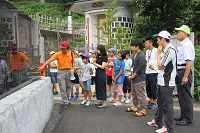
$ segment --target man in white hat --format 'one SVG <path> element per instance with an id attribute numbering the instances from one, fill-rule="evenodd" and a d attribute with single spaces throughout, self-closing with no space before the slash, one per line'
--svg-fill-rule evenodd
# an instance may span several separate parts
<path id="1" fill-rule="evenodd" d="M 157 133 L 167 133 L 165 132 L 173 133 L 173 120 L 174 116 L 173 107 L 173 91 L 175 87 L 176 67 L 176 51 L 175 49 L 170 42 L 170 33 L 166 31 L 162 31 L 158 34 L 154 35 L 154 37 L 157 37 L 158 48 L 157 53 L 157 61 L 159 73 L 158 74 L 158 83 L 157 81 L 158 87 L 158 99 L 157 97 L 158 108 L 154 118 L 151 122 L 147 122 L 147 125 L 151 126 L 155 126 L 159 128 L 156 132 Z M 165 128 L 163 121 L 163 117 L 164 119 L 165 124 L 166 122 L 166 126 Z M 163 53 L 163 57 L 161 59 L 161 53 Z"/>
<path id="2" fill-rule="evenodd" d="M 177 68 L 178 72 L 177 79 L 177 88 L 179 104 L 180 104 L 181 113 L 180 117 L 173 119 L 176 121 L 176 125 L 183 126 L 188 125 L 192 125 L 193 121 L 193 102 L 191 92 L 191 87 L 193 79 L 192 78 L 192 73 L 191 68 L 195 58 L 195 54 L 194 45 L 190 40 L 189 37 L 190 33 L 190 29 L 188 26 L 184 25 L 183 24 L 180 28 L 176 28 L 174 29 L 178 31 L 177 38 L 180 42 L 180 46 L 178 52 L 177 59 L 178 57 L 177 64 Z"/>

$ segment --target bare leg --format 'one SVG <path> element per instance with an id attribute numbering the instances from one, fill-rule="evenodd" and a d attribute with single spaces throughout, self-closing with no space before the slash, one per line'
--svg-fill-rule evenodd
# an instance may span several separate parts
<path id="1" fill-rule="evenodd" d="M 87 93 L 89 92 L 85 91 L 84 92 L 84 100 L 87 100 Z"/>
<path id="2" fill-rule="evenodd" d="M 118 92 L 114 92 L 114 94 L 113 98 L 116 99 L 117 93 Z"/>
<path id="3" fill-rule="evenodd" d="M 92 94 L 91 90 L 89 91 L 88 92 L 88 100 L 91 101 Z"/>
<path id="4" fill-rule="evenodd" d="M 119 95 L 118 102 L 120 102 L 121 104 L 122 95 Z"/>

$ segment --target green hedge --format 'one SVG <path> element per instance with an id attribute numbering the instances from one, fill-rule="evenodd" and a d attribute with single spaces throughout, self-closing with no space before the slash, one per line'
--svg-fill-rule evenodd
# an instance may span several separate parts
<path id="1" fill-rule="evenodd" d="M 200 101 L 200 45 L 196 45 L 195 48 L 195 55 L 194 70 L 194 98 L 199 101 Z"/>

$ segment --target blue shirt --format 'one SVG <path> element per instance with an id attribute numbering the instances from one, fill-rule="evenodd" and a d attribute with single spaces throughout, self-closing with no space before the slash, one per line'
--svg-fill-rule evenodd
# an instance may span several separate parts
<path id="1" fill-rule="evenodd" d="M 114 62 L 114 77 L 115 77 L 119 74 L 120 70 L 120 69 L 124 69 L 125 67 L 125 65 L 124 60 L 118 61 L 118 59 L 115 59 Z M 124 70 L 122 74 L 123 76 L 124 74 Z"/>

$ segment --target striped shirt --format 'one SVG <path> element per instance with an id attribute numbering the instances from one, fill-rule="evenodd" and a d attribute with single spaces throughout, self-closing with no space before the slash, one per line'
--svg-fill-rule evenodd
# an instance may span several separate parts
<path id="1" fill-rule="evenodd" d="M 164 48 L 163 52 L 163 56 L 161 61 L 161 65 L 165 66 L 165 68 L 164 69 L 159 71 L 158 76 L 158 85 L 163 86 L 175 86 L 176 69 L 176 51 L 174 47 L 173 47 L 171 43 L 170 43 Z"/>

